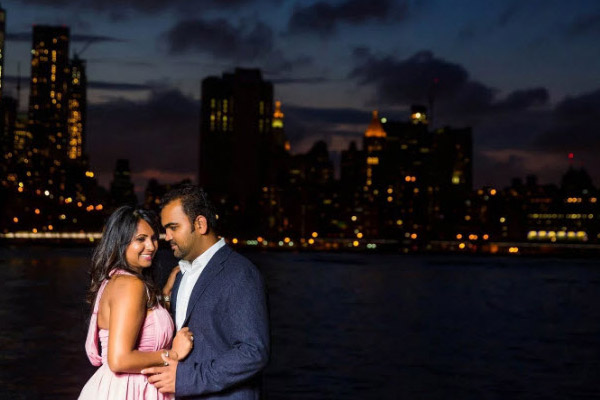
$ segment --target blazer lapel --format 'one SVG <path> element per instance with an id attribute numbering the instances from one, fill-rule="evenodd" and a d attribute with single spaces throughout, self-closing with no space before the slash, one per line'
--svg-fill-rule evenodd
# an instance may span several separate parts
<path id="1" fill-rule="evenodd" d="M 222 271 L 224 262 L 228 257 L 232 250 L 226 245 L 225 245 L 215 253 L 200 275 L 191 293 L 183 326 L 187 326 L 188 321 L 195 306 L 207 288 L 218 274 Z"/>

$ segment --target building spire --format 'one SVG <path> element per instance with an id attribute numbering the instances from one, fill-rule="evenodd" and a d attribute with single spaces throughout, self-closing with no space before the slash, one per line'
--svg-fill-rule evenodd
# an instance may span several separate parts
<path id="1" fill-rule="evenodd" d="M 365 137 L 383 137 L 383 138 L 387 136 L 385 131 L 380 121 L 377 110 L 372 111 L 372 119 L 365 133 Z"/>

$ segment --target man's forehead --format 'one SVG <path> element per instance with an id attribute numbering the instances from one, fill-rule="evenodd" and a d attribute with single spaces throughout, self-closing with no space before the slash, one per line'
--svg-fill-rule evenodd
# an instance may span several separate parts
<path id="1" fill-rule="evenodd" d="M 184 215 L 183 208 L 179 199 L 166 204 L 161 211 L 161 217 L 164 221 L 165 218 L 173 219 L 171 218 L 179 218 Z"/>

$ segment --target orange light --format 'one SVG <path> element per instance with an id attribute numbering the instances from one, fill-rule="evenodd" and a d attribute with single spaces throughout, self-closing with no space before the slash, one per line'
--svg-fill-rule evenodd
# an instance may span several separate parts
<path id="1" fill-rule="evenodd" d="M 20 220 L 16 217 L 14 217 L 13 220 L 14 223 L 18 223 L 19 221 Z"/>
<path id="2" fill-rule="evenodd" d="M 457 234 L 456 237 L 457 240 L 461 240 L 463 236 L 461 235 L 463 234 Z"/>
<path id="3" fill-rule="evenodd" d="M 238 243 L 238 239 L 237 238 L 233 238 L 232 241 L 233 244 L 237 244 Z"/>
<path id="4" fill-rule="evenodd" d="M 415 233 L 413 233 L 410 235 L 411 239 L 415 240 L 413 239 L 417 239 L 418 235 Z"/>
<path id="5" fill-rule="evenodd" d="M 36 212 L 34 213 L 38 215 L 42 212 L 40 210 L 36 208 L 34 212 Z"/>

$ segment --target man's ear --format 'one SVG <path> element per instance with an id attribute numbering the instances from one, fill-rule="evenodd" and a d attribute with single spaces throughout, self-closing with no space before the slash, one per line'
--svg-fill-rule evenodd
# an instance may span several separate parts
<path id="1" fill-rule="evenodd" d="M 198 230 L 199 233 L 203 235 L 207 233 L 208 231 L 208 226 L 206 217 L 202 216 L 203 215 L 198 215 L 195 220 L 194 222 L 194 226 L 196 230 Z"/>

